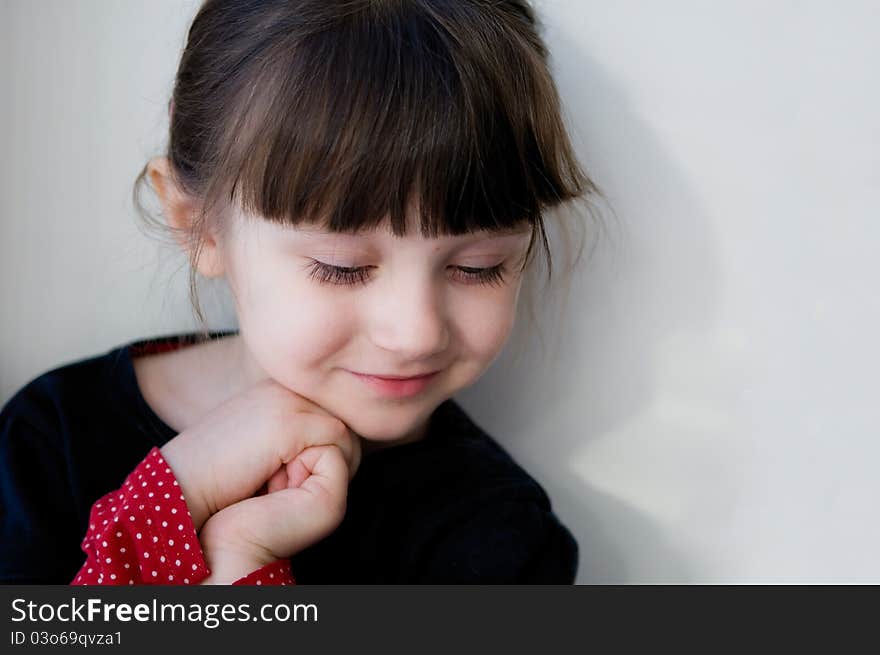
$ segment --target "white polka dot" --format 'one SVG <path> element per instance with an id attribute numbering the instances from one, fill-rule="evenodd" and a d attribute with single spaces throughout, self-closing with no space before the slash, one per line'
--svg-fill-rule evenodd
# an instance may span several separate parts
<path id="1" fill-rule="evenodd" d="M 152 576 L 155 577 L 157 576 L 157 572 L 155 571 L 156 570 L 152 571 Z"/>
<path id="2" fill-rule="evenodd" d="M 104 519 L 102 524 L 105 525 L 108 523 L 108 520 Z"/>
<path id="3" fill-rule="evenodd" d="M 133 497 L 134 498 L 138 498 L 139 496 L 138 494 L 134 494 Z"/>
<path id="4" fill-rule="evenodd" d="M 135 584 L 134 583 L 133 579 L 130 579 L 128 584 L 131 585 Z"/>
<path id="5" fill-rule="evenodd" d="M 121 537 L 122 535 L 122 533 L 118 531 L 116 533 L 116 537 Z"/>
<path id="6" fill-rule="evenodd" d="M 105 561 L 105 562 L 109 564 L 110 562 L 111 564 L 112 559 L 109 557 L 107 557 Z"/>
<path id="7" fill-rule="evenodd" d="M 151 525 L 152 524 L 152 520 L 151 519 L 147 519 L 146 521 L 147 525 Z"/>
<path id="8" fill-rule="evenodd" d="M 102 506 L 102 504 L 101 503 L 97 503 L 96 506 L 97 508 L 101 508 Z"/>
<path id="9" fill-rule="evenodd" d="M 129 569 L 130 567 L 131 566 L 127 563 L 125 563 L 124 566 L 124 568 Z"/>
<path id="10" fill-rule="evenodd" d="M 161 482 L 160 480 L 156 485 L 161 487 L 163 484 L 162 480 Z"/>
<path id="11" fill-rule="evenodd" d="M 160 556 L 160 562 L 162 562 L 164 563 L 166 559 L 164 555 L 162 556 Z"/>
<path id="12" fill-rule="evenodd" d="M 165 493 L 164 496 L 164 498 L 168 499 L 170 498 L 170 494 L 169 493 Z"/>
<path id="13" fill-rule="evenodd" d="M 179 567 L 181 565 L 181 561 L 178 559 L 176 560 L 175 561 L 175 565 Z"/>
<path id="14" fill-rule="evenodd" d="M 160 511 L 160 506 L 158 505 L 156 505 L 155 508 L 156 511 Z"/>
<path id="15" fill-rule="evenodd" d="M 169 539 L 168 541 L 168 545 L 171 546 L 175 545 L 174 544 L 174 540 L 173 539 Z"/>
<path id="16" fill-rule="evenodd" d="M 91 569 L 90 567 L 87 572 L 91 574 L 93 571 L 92 567 Z"/>
<path id="17" fill-rule="evenodd" d="M 124 548 L 120 548 L 120 552 L 123 553 L 127 552 L 126 551 L 126 548 L 122 547 Z"/>
<path id="18" fill-rule="evenodd" d="M 171 511 L 174 515 L 175 514 L 177 513 L 177 509 L 176 508 L 172 508 Z"/>
<path id="19" fill-rule="evenodd" d="M 269 576 L 270 578 L 274 578 L 274 574 L 273 573 L 269 573 Z"/>
<path id="20" fill-rule="evenodd" d="M 169 473 L 171 472 L 170 469 L 171 468 L 166 468 L 165 471 L 165 473 Z"/>
<path id="21" fill-rule="evenodd" d="M 146 464 L 146 467 L 144 468 L 149 469 L 151 465 L 150 464 Z"/>
<path id="22" fill-rule="evenodd" d="M 157 536 L 153 536 L 153 541 L 154 543 L 158 542 L 158 538 Z"/>
<path id="23" fill-rule="evenodd" d="M 115 507 L 111 507 L 111 511 L 114 511 L 115 513 L 116 509 Z"/>
<path id="24" fill-rule="evenodd" d="M 150 556 L 150 553 L 145 551 L 144 553 L 144 557 L 147 558 L 151 557 Z"/>
<path id="25" fill-rule="evenodd" d="M 159 463 L 163 463 L 164 460 L 161 458 L 159 458 L 158 461 Z"/>
<path id="26" fill-rule="evenodd" d="M 184 549 L 189 551 L 190 547 L 189 543 L 184 543 Z"/>
<path id="27" fill-rule="evenodd" d="M 95 525 L 94 524 L 90 524 L 90 529 L 94 530 L 95 529 Z"/>
<path id="28" fill-rule="evenodd" d="M 184 584 L 189 584 L 189 580 L 188 578 L 184 578 Z"/>
<path id="29" fill-rule="evenodd" d="M 168 578 L 169 581 L 174 579 L 173 575 L 169 575 Z"/>
<path id="30" fill-rule="evenodd" d="M 263 583 L 259 580 L 257 580 L 256 583 L 256 585 L 260 585 Z"/>
<path id="31" fill-rule="evenodd" d="M 183 526 L 184 525 L 180 524 L 178 525 L 178 529 L 182 531 L 183 530 Z"/>
<path id="32" fill-rule="evenodd" d="M 130 521 L 134 521 L 135 519 L 133 515 L 129 517 L 130 519 Z"/>
<path id="33" fill-rule="evenodd" d="M 136 533 L 136 535 L 137 540 L 142 538 L 142 534 L 140 532 Z"/>
<path id="34" fill-rule="evenodd" d="M 143 482 L 142 485 L 142 487 L 146 487 L 147 486 L 147 482 Z"/>
<path id="35" fill-rule="evenodd" d="M 174 481 L 173 484 L 175 486 L 179 486 L 177 481 Z"/>
<path id="36" fill-rule="evenodd" d="M 116 579 L 116 575 L 115 574 L 111 574 L 110 577 L 111 580 L 115 580 Z"/>
<path id="37" fill-rule="evenodd" d="M 197 565 L 195 564 L 192 565 L 192 570 L 196 570 L 197 569 Z"/>
<path id="38" fill-rule="evenodd" d="M 107 547 L 107 543 L 106 541 L 102 541 L 102 545 L 103 547 Z"/>
<path id="39" fill-rule="evenodd" d="M 149 494 L 148 492 L 148 497 L 153 497 L 155 493 L 151 492 Z"/>

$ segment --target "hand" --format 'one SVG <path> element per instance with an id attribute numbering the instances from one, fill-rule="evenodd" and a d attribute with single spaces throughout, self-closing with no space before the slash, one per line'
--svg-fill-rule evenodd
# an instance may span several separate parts
<path id="1" fill-rule="evenodd" d="M 160 450 L 177 478 L 197 531 L 201 529 L 209 517 L 224 508 L 251 497 L 271 479 L 275 489 L 285 481 L 289 465 L 306 449 L 311 447 L 333 445 L 339 450 L 347 466 L 350 480 L 359 465 L 360 451 L 358 439 L 343 422 L 316 404 L 284 387 L 273 380 L 267 379 L 226 401 L 204 416 L 200 422 L 182 432 L 165 444 Z M 292 471 L 295 480 L 302 472 L 295 466 Z"/>
<path id="2" fill-rule="evenodd" d="M 340 448 L 336 445 L 308 447 L 270 479 L 267 494 L 245 499 L 227 507 L 212 516 L 204 525 L 199 537 L 211 575 L 200 584 L 229 584 L 278 559 L 287 558 L 330 534 L 344 518 L 350 472 Z M 354 461 L 361 460 L 359 451 Z"/>

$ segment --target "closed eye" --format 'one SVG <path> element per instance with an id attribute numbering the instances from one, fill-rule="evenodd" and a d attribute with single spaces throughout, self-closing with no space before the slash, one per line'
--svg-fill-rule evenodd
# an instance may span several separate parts
<path id="1" fill-rule="evenodd" d="M 327 264 L 313 259 L 308 266 L 310 278 L 322 284 L 345 286 L 365 285 L 370 279 L 369 271 L 372 267 L 368 266 L 360 267 L 340 267 Z M 495 266 L 484 268 L 479 268 L 459 266 L 452 266 L 454 274 L 459 280 L 466 284 L 503 285 L 506 279 L 506 269 L 503 262 Z"/>

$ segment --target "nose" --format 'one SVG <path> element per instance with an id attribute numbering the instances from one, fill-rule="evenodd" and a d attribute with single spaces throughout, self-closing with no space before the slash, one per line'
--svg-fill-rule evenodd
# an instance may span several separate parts
<path id="1" fill-rule="evenodd" d="M 381 293 L 382 300 L 375 303 L 375 315 L 371 337 L 373 343 L 395 355 L 395 360 L 403 366 L 412 368 L 418 361 L 429 365 L 436 363 L 431 359 L 448 348 L 450 335 L 442 289 L 427 277 L 418 276 L 414 279 L 399 279 L 404 276 L 390 276 Z"/>

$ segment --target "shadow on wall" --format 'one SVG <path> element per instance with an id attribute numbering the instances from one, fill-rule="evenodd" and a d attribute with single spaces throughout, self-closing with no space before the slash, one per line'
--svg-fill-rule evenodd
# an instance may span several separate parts
<path id="1" fill-rule="evenodd" d="M 694 500 L 694 493 L 706 480 L 682 482 L 682 463 L 675 457 L 696 445 L 699 455 L 714 458 L 718 433 L 664 412 L 678 367 L 668 344 L 689 344 L 713 322 L 719 276 L 711 226 L 674 161 L 664 151 L 659 138 L 639 117 L 625 95 L 575 41 L 554 33 L 551 61 L 565 61 L 564 70 L 555 71 L 574 145 L 589 176 L 603 189 L 615 216 L 601 215 L 609 235 L 600 235 L 592 256 L 588 239 L 582 266 L 573 279 L 566 314 L 545 311 L 536 297 L 535 308 L 543 335 L 558 334 L 544 353 L 536 339 L 530 339 L 521 357 L 513 357 L 523 325 L 520 319 L 506 349 L 478 383 L 457 396 L 463 407 L 547 489 L 556 512 L 577 538 L 581 550 L 577 584 L 682 583 L 700 580 L 699 561 L 684 548 L 688 533 L 706 522 L 688 504 L 712 505 L 713 500 Z M 723 461 L 710 467 L 725 501 L 733 502 L 734 486 Z M 684 390 L 678 402 L 688 409 L 690 391 Z"/>

